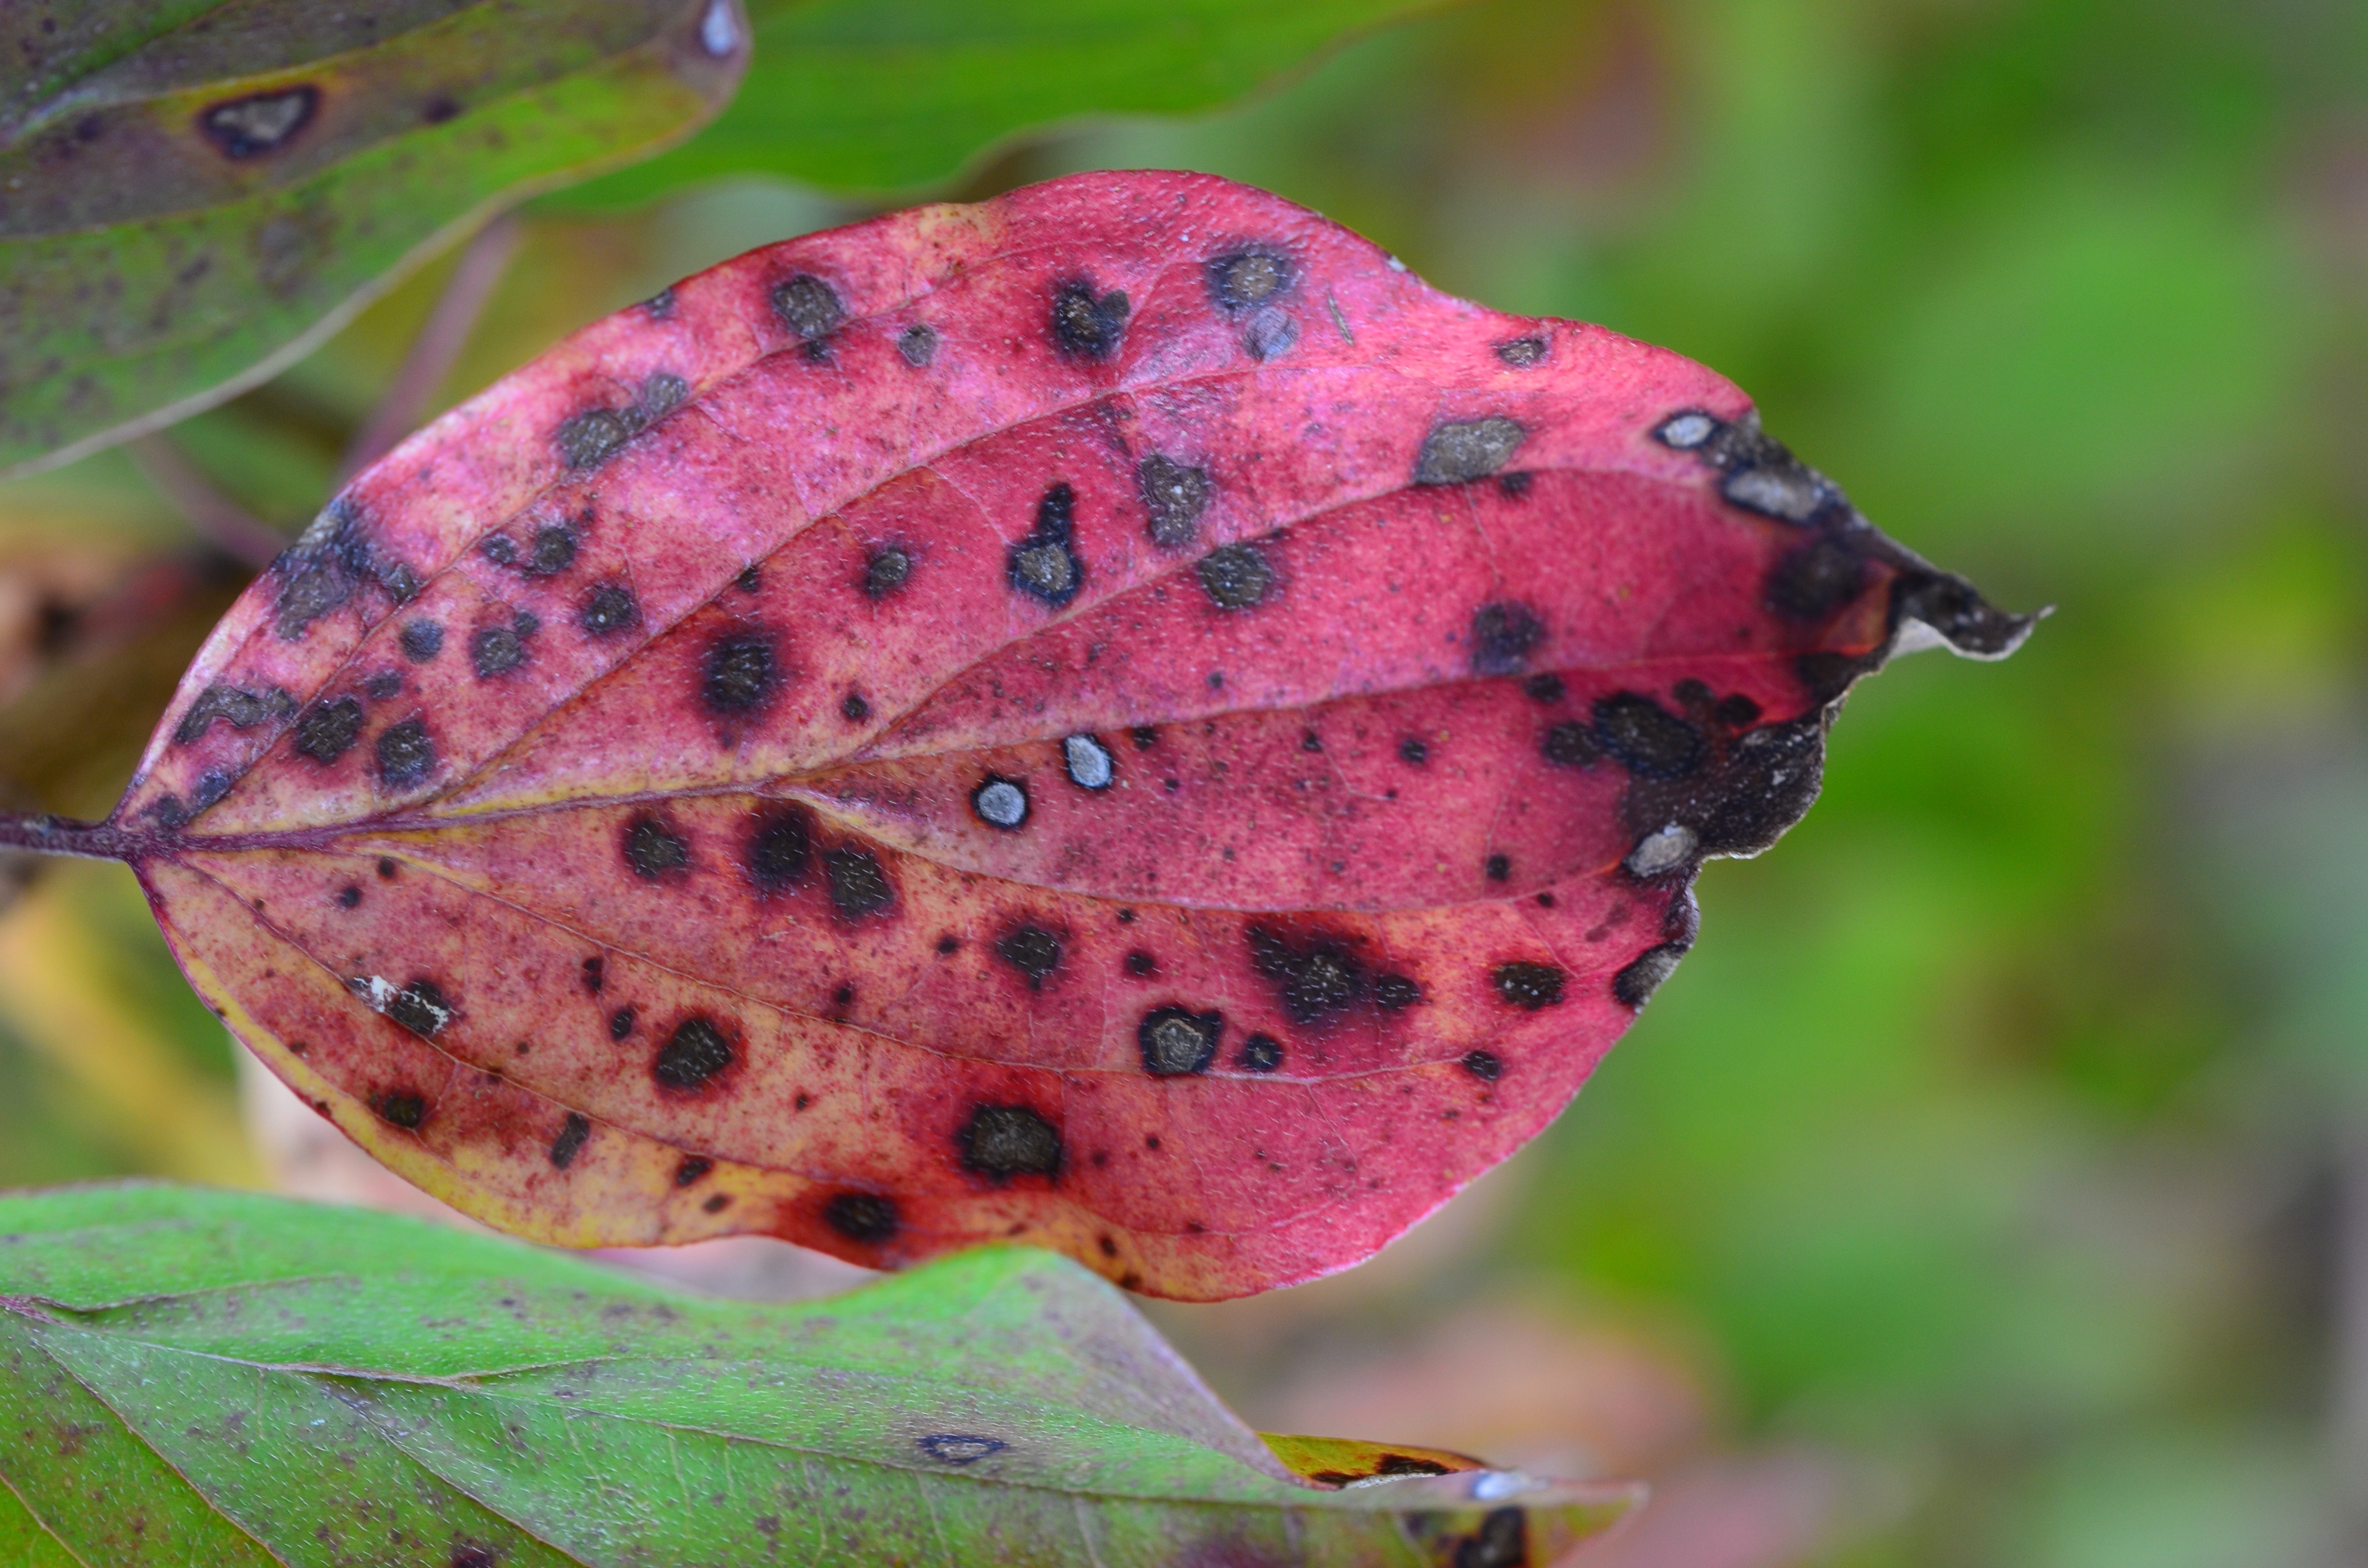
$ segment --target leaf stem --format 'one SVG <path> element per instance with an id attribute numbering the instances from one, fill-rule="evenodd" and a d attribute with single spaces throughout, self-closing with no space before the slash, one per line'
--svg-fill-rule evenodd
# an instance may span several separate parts
<path id="1" fill-rule="evenodd" d="M 102 823 L 87 823 L 40 813 L 0 812 L 0 849 L 85 858 L 127 861 L 131 859 L 149 843 L 149 835 Z"/>

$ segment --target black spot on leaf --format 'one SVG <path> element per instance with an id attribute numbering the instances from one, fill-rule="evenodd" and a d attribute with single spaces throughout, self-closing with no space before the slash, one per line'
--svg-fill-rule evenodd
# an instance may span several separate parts
<path id="1" fill-rule="evenodd" d="M 958 1466 L 969 1464 L 1006 1449 L 1008 1445 L 1000 1440 L 981 1436 L 956 1434 L 927 1436 L 916 1440 L 916 1446 L 931 1458 Z"/>
<path id="2" fill-rule="evenodd" d="M 365 684 L 365 694 L 373 700 L 387 700 L 400 695 L 404 689 L 402 676 L 393 671 L 382 671 L 371 676 Z"/>
<path id="3" fill-rule="evenodd" d="M 1547 355 L 1548 344 L 1544 337 L 1533 335 L 1507 340 L 1495 346 L 1495 352 L 1502 362 L 1516 369 L 1526 369 L 1542 362 Z"/>
<path id="4" fill-rule="evenodd" d="M 695 1092 L 733 1065 L 736 1055 L 730 1040 L 712 1019 L 696 1015 L 678 1025 L 657 1051 L 651 1069 L 653 1078 L 662 1089 L 684 1094 Z"/>
<path id="5" fill-rule="evenodd" d="M 885 597 L 904 585 L 911 574 L 912 559 L 907 551 L 890 545 L 875 551 L 868 557 L 862 585 L 867 597 L 876 601 Z"/>
<path id="6" fill-rule="evenodd" d="M 1272 572 L 1261 551 L 1254 544 L 1237 543 L 1220 547 L 1196 563 L 1195 572 L 1207 597 L 1222 610 L 1241 610 L 1258 606 L 1266 598 L 1273 580 Z"/>
<path id="7" fill-rule="evenodd" d="M 760 632 L 740 632 L 722 637 L 707 651 L 701 679 L 701 697 L 708 708 L 720 715 L 744 715 L 761 709 L 774 693 L 779 678 L 772 638 Z"/>
<path id="8" fill-rule="evenodd" d="M 1259 247 L 1238 250 L 1212 259 L 1206 266 L 1207 285 L 1212 304 L 1228 314 L 1237 314 L 1258 307 L 1291 290 L 1296 273 L 1291 258 L 1276 250 Z"/>
<path id="9" fill-rule="evenodd" d="M 1491 983 L 1503 1000 L 1525 1011 L 1536 1011 L 1559 1003 L 1563 998 L 1565 975 L 1560 968 L 1531 962 L 1514 961 L 1498 965 L 1491 973 Z"/>
<path id="10" fill-rule="evenodd" d="M 360 586 L 375 584 L 396 605 L 407 603 L 417 594 L 421 583 L 416 573 L 406 564 L 383 554 L 370 540 L 357 504 L 341 495 L 324 507 L 296 543 L 273 562 L 269 574 L 280 582 L 274 610 L 276 632 L 283 641 L 299 641 L 316 619 L 343 606 Z"/>
<path id="11" fill-rule="evenodd" d="M 1653 780 L 1683 778 L 1700 767 L 1706 753 L 1702 734 L 1691 722 L 1672 713 L 1648 697 L 1625 690 L 1600 699 L 1593 708 L 1595 739 L 1601 747 L 1637 775 Z"/>
<path id="12" fill-rule="evenodd" d="M 294 725 L 291 744 L 299 754 L 324 766 L 338 759 L 358 742 L 364 717 L 361 704 L 350 696 L 319 703 L 305 710 Z"/>
<path id="13" fill-rule="evenodd" d="M 1546 638 L 1546 627 L 1532 608 L 1516 601 L 1498 601 L 1482 605 L 1474 611 L 1471 624 L 1471 662 L 1475 674 L 1488 677 L 1516 673 L 1524 667 L 1531 652 Z"/>
<path id="14" fill-rule="evenodd" d="M 1421 988 L 1417 983 L 1406 975 L 1389 973 L 1377 977 L 1373 983 L 1373 998 L 1376 1007 L 1384 1012 L 1397 1012 L 1415 1005 L 1422 999 Z"/>
<path id="15" fill-rule="evenodd" d="M 825 337 L 843 323 L 845 316 L 841 300 L 827 282 L 811 274 L 799 274 L 775 286 L 769 298 L 774 312 L 784 326 L 809 342 Z"/>
<path id="16" fill-rule="evenodd" d="M 1050 334 L 1057 352 L 1067 358 L 1102 363 L 1115 357 L 1121 346 L 1131 309 L 1128 298 L 1121 290 L 1098 295 L 1090 282 L 1077 279 L 1062 283 L 1055 291 L 1050 313 Z"/>
<path id="17" fill-rule="evenodd" d="M 1418 737 L 1409 736 L 1402 740 L 1397 749 L 1397 754 L 1401 760 L 1412 766 L 1422 766 L 1428 763 L 1429 752 L 1428 744 Z"/>
<path id="18" fill-rule="evenodd" d="M 566 525 L 554 523 L 541 526 L 535 533 L 529 551 L 518 567 L 525 575 L 538 577 L 553 575 L 565 570 L 575 559 L 579 544 L 575 535 Z"/>
<path id="19" fill-rule="evenodd" d="M 1542 739 L 1541 751 L 1547 761 L 1557 766 L 1578 767 L 1589 767 L 1600 758 L 1601 751 L 1589 726 L 1577 722 L 1566 722 L 1549 727 Z"/>
<path id="20" fill-rule="evenodd" d="M 1502 1074 L 1502 1064 L 1500 1059 L 1487 1051 L 1475 1049 L 1466 1053 L 1461 1060 L 1460 1064 L 1468 1074 L 1485 1082 L 1496 1082 Z"/>
<path id="21" fill-rule="evenodd" d="M 1466 482 L 1492 475 L 1505 464 L 1526 437 L 1525 428 L 1510 417 L 1494 415 L 1475 420 L 1442 422 L 1429 433 L 1418 453 L 1413 477 L 1417 484 L 1442 484 Z"/>
<path id="22" fill-rule="evenodd" d="M 843 916 L 852 919 L 886 910 L 894 901 L 894 891 L 879 859 L 871 850 L 854 847 L 830 849 L 823 858 L 832 903 Z"/>
<path id="23" fill-rule="evenodd" d="M 688 842 L 654 813 L 643 812 L 632 818 L 622 835 L 623 856 L 635 876 L 653 882 L 670 872 L 679 871 L 689 865 L 690 857 Z"/>
<path id="24" fill-rule="evenodd" d="M 1551 704 L 1561 701 L 1566 692 L 1565 683 L 1559 676 L 1549 673 L 1531 676 L 1522 684 L 1525 694 L 1542 703 Z"/>
<path id="25" fill-rule="evenodd" d="M 571 470 L 584 470 L 598 465 L 637 434 L 638 426 L 630 410 L 598 408 L 578 413 L 563 422 L 553 433 L 553 441 L 564 463 Z"/>
<path id="26" fill-rule="evenodd" d="M 1251 925 L 1245 934 L 1255 971 L 1275 983 L 1286 1015 L 1302 1027 L 1325 1024 L 1354 1005 L 1363 994 L 1363 967 L 1343 943 L 1320 937 L 1297 945 L 1268 927 Z"/>
<path id="27" fill-rule="evenodd" d="M 871 710 L 869 701 L 859 693 L 851 692 L 843 699 L 840 706 L 843 717 L 849 722 L 860 723 L 870 720 Z"/>
<path id="28" fill-rule="evenodd" d="M 711 1173 L 714 1165 L 712 1158 L 698 1155 L 685 1157 L 677 1165 L 673 1179 L 677 1188 L 687 1187 L 696 1184 Z"/>
<path id="29" fill-rule="evenodd" d="M 1283 1050 L 1280 1042 L 1265 1033 L 1253 1033 L 1244 1043 L 1235 1059 L 1235 1064 L 1244 1071 L 1258 1074 L 1268 1074 L 1278 1070 L 1283 1059 Z"/>
<path id="30" fill-rule="evenodd" d="M 774 808 L 757 815 L 751 826 L 744 861 L 750 881 L 763 893 L 775 893 L 802 883 L 808 873 L 812 856 L 812 830 L 810 813 L 803 806 Z"/>
<path id="31" fill-rule="evenodd" d="M 245 730 L 268 718 L 284 718 L 295 710 L 295 701 L 287 692 L 275 687 L 265 692 L 253 692 L 217 683 L 207 687 L 185 713 L 173 736 L 176 744 L 187 745 L 199 737 L 218 719 L 230 724 L 235 730 Z"/>
<path id="32" fill-rule="evenodd" d="M 1503 882 L 1509 880 L 1510 870 L 1509 858 L 1501 854 L 1486 857 L 1484 868 L 1486 878 L 1491 881 Z"/>
<path id="33" fill-rule="evenodd" d="M 507 532 L 495 532 L 481 540 L 478 547 L 480 552 L 488 560 L 499 565 L 507 566 L 514 565 L 518 558 L 517 544 Z"/>
<path id="34" fill-rule="evenodd" d="M 916 369 L 928 367 L 933 362 L 939 342 L 939 335 L 927 324 L 916 324 L 905 328 L 896 340 L 898 352 L 907 365 Z"/>
<path id="35" fill-rule="evenodd" d="M 564 1170 L 569 1167 L 590 1135 L 591 1127 L 587 1119 L 579 1113 L 568 1112 L 561 1129 L 549 1148 L 548 1156 L 552 1166 Z"/>
<path id="36" fill-rule="evenodd" d="M 525 663 L 526 652 L 522 640 L 513 625 L 483 628 L 472 635 L 469 650 L 472 668 L 480 678 L 494 678 L 507 674 Z"/>
<path id="37" fill-rule="evenodd" d="M 1817 623 L 1830 619 L 1858 597 L 1866 582 L 1866 562 L 1845 542 L 1822 534 L 1785 552 L 1771 568 L 1765 585 L 1765 600 L 1770 609 L 1784 619 L 1804 623 Z"/>
<path id="38" fill-rule="evenodd" d="M 1011 586 L 1051 607 L 1064 606 L 1075 597 L 1084 583 L 1084 564 L 1072 549 L 1075 515 L 1075 493 L 1066 482 L 1056 483 L 1048 488 L 1039 503 L 1033 529 L 1008 547 L 1007 575 Z"/>
<path id="39" fill-rule="evenodd" d="M 341 907 L 348 910 L 358 907 L 362 898 L 361 889 L 357 885 L 349 884 L 340 890 L 336 896 L 336 901 Z"/>
<path id="40" fill-rule="evenodd" d="M 1162 547 L 1174 548 L 1190 543 L 1197 535 L 1200 521 L 1212 497 L 1212 483 L 1207 468 L 1182 464 L 1162 454 L 1154 453 L 1141 460 L 1136 473 L 1138 493 L 1145 507 L 1149 537 Z"/>
<path id="41" fill-rule="evenodd" d="M 1017 927 L 997 939 L 994 949 L 1001 960 L 1024 975 L 1030 990 L 1040 990 L 1046 980 L 1060 967 L 1064 955 L 1064 945 L 1058 934 L 1030 924 Z"/>
<path id="42" fill-rule="evenodd" d="M 590 469 L 604 461 L 633 437 L 686 401 L 691 389 L 680 376 L 660 370 L 645 381 L 639 401 L 624 408 L 596 408 L 583 411 L 563 422 L 553 433 L 553 440 L 564 462 L 572 470 Z"/>
<path id="43" fill-rule="evenodd" d="M 271 153 L 290 143 L 313 119 L 322 98 L 318 88 L 308 84 L 246 96 L 211 106 L 199 112 L 199 124 L 208 140 L 228 159 L 242 161 Z"/>
<path id="44" fill-rule="evenodd" d="M 381 732 L 374 744 L 379 776 L 383 787 L 394 790 L 409 790 L 427 778 L 436 767 L 436 747 L 423 721 L 415 717 L 402 722 Z"/>
<path id="45" fill-rule="evenodd" d="M 383 1015 L 404 1028 L 423 1038 L 433 1039 L 450 1020 L 454 1008 L 436 983 L 424 979 L 416 979 L 386 999 Z"/>
<path id="46" fill-rule="evenodd" d="M 1183 1006 L 1168 1006 L 1147 1012 L 1138 1026 L 1138 1042 L 1145 1072 L 1158 1077 L 1204 1074 L 1217 1054 L 1223 1030 L 1223 1015 L 1215 1010 L 1200 1014 Z"/>
<path id="47" fill-rule="evenodd" d="M 962 1164 L 971 1170 L 1000 1179 L 1020 1175 L 1057 1176 L 1063 1159 L 1062 1137 L 1058 1129 L 1035 1110 L 1023 1105 L 977 1105 L 956 1138 Z"/>
<path id="48" fill-rule="evenodd" d="M 402 628 L 397 640 L 403 653 L 411 662 L 423 664 L 432 660 L 440 653 L 444 641 L 444 630 L 441 624 L 432 619 L 423 618 L 409 620 Z"/>
<path id="49" fill-rule="evenodd" d="M 1129 974 L 1141 978 L 1156 975 L 1158 970 L 1157 960 L 1155 955 L 1144 949 L 1133 949 L 1126 955 L 1124 965 Z"/>
<path id="50" fill-rule="evenodd" d="M 1250 318 L 1242 334 L 1241 342 L 1246 352 L 1260 362 L 1274 360 L 1288 352 L 1300 338 L 1300 325 L 1290 313 L 1279 308 L 1268 308 L 1257 312 Z"/>
<path id="51" fill-rule="evenodd" d="M 611 1040 L 621 1041 L 632 1034 L 637 1019 L 637 1012 L 635 1008 L 629 1006 L 614 1010 L 608 1022 L 608 1030 Z"/>
<path id="52" fill-rule="evenodd" d="M 827 1225 L 844 1238 L 860 1244 L 875 1245 L 892 1239 L 902 1226 L 898 1207 L 892 1199 L 877 1194 L 849 1191 L 837 1194 L 824 1206 L 823 1218 Z"/>
<path id="53" fill-rule="evenodd" d="M 586 592 L 578 615 L 579 625 L 588 635 L 605 637 L 638 625 L 640 617 L 637 601 L 631 588 L 624 584 L 611 582 L 594 585 Z"/>
<path id="54" fill-rule="evenodd" d="M 390 1093 L 381 1097 L 373 1107 L 377 1115 L 392 1125 L 408 1131 L 416 1131 L 425 1120 L 427 1108 L 424 1096 L 415 1092 Z"/>

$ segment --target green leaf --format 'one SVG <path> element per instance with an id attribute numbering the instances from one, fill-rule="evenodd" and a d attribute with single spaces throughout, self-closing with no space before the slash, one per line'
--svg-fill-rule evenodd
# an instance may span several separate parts
<path id="1" fill-rule="evenodd" d="M 10 7 L 0 21 L 0 472 L 51 465 L 213 403 L 292 361 L 404 272 L 507 201 L 652 151 L 707 120 L 730 96 L 747 56 L 746 28 L 731 0 L 398 0 L 361 8 L 274 0 L 213 6 L 99 0 L 75 6 Z"/>
<path id="2" fill-rule="evenodd" d="M 755 60 L 742 95 L 708 131 L 666 156 L 569 192 L 559 203 L 573 209 L 625 206 L 702 178 L 735 174 L 775 174 L 832 192 L 874 194 L 905 190 L 951 177 L 989 148 L 1027 130 L 1093 114 L 1183 114 L 1220 105 L 1304 62 L 1329 43 L 1440 6 L 1434 0 L 757 0 Z"/>
<path id="3" fill-rule="evenodd" d="M 971 1563 L 1545 1564 L 1622 1514 L 1631 1494 L 1455 1468 L 1459 1457 L 1300 1438 L 1275 1440 L 1302 1465 L 1390 1478 L 1331 1487 L 1303 1480 L 1219 1404 L 1117 1291 L 1076 1264 L 1032 1248 L 973 1250 L 828 1301 L 778 1307 L 699 1299 L 642 1284 L 576 1259 L 393 1216 L 169 1186 L 120 1185 L 0 1198 L 0 1563 L 306 1564 L 359 1562 L 484 1568 L 573 1563 Z"/>

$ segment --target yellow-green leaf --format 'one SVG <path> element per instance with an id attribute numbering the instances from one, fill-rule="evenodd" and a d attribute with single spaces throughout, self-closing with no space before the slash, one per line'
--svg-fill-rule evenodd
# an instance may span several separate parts
<path id="1" fill-rule="evenodd" d="M 1403 1462 L 1389 1479 L 1346 1485 L 1304 1480 L 1224 1408 L 1116 1290 L 1070 1261 L 1030 1249 L 976 1249 L 827 1301 L 768 1306 L 700 1299 L 646 1286 L 574 1259 L 398 1217 L 167 1187 L 116 1186 L 0 1198 L 0 1554 L 8 1563 L 414 1564 L 435 1568 L 795 1562 L 806 1568 L 998 1562 L 1125 1568 L 1164 1563 L 1545 1567 L 1633 1504 L 1630 1488 L 1546 1483 L 1508 1471 Z"/>
<path id="2" fill-rule="evenodd" d="M 0 28 L 0 471 L 51 464 L 181 416 L 268 375 L 309 347 L 393 278 L 507 200 L 645 153 L 701 124 L 729 98 L 747 58 L 747 29 L 735 0 L 404 0 L 358 8 L 276 0 L 211 6 L 109 2 L 75 7 L 53 34 L 40 28 L 54 7 L 12 7 Z"/>

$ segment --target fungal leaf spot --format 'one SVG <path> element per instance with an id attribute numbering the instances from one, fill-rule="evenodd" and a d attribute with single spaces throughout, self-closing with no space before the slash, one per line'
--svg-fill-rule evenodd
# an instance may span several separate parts
<path id="1" fill-rule="evenodd" d="M 978 1104 L 957 1135 L 962 1165 L 968 1169 L 999 1180 L 1023 1175 L 1057 1176 L 1063 1159 L 1063 1141 L 1058 1128 L 1030 1106 L 1002 1104 Z"/>

